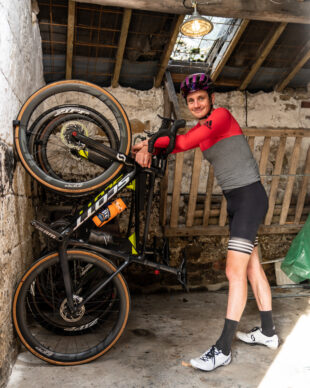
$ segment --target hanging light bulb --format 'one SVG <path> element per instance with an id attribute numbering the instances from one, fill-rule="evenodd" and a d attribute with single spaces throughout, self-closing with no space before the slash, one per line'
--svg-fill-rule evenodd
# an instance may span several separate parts
<path id="1" fill-rule="evenodd" d="M 192 16 L 190 16 L 187 20 L 183 22 L 180 28 L 181 33 L 186 36 L 195 38 L 196 37 L 200 37 L 206 35 L 212 31 L 213 30 L 213 26 L 212 22 L 205 18 L 201 16 L 197 10 L 197 2 L 193 0 L 192 5 L 194 9 Z"/>

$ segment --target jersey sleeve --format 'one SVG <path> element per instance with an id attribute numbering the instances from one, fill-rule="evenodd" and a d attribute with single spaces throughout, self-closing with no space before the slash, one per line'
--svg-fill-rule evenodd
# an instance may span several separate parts
<path id="1" fill-rule="evenodd" d="M 172 153 L 176 153 L 186 151 L 198 147 L 200 143 L 206 136 L 206 132 L 204 126 L 201 126 L 198 124 L 187 132 L 186 134 L 182 135 L 177 135 L 174 149 Z M 166 148 L 169 144 L 169 138 L 168 136 L 157 139 L 155 143 L 155 148 Z"/>
<path id="2" fill-rule="evenodd" d="M 208 148 L 218 140 L 224 136 L 230 126 L 231 116 L 230 112 L 224 108 L 219 108 L 214 110 L 203 125 L 198 124 L 183 135 L 177 135 L 176 139 L 175 146 L 173 153 L 183 152 L 197 147 L 200 147 L 202 151 Z M 158 138 L 155 144 L 155 148 L 166 148 L 170 142 L 168 137 Z"/>

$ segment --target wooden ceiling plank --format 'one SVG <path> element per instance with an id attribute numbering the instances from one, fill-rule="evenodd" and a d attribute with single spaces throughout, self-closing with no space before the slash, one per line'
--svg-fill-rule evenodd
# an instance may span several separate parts
<path id="1" fill-rule="evenodd" d="M 218 77 L 231 55 L 233 51 L 241 37 L 247 26 L 249 22 L 249 20 L 248 19 L 244 19 L 241 23 L 239 27 L 229 45 L 226 51 L 221 60 L 214 71 L 211 73 L 211 77 L 213 81 L 214 82 Z"/>
<path id="2" fill-rule="evenodd" d="M 276 85 L 275 90 L 275 91 L 280 92 L 284 91 L 283 90 L 290 82 L 295 76 L 298 72 L 303 66 L 310 58 L 310 41 L 308 41 L 308 43 L 303 48 L 297 56 L 295 60 L 292 64 L 291 69 L 286 74 L 280 82 Z"/>
<path id="3" fill-rule="evenodd" d="M 118 47 L 116 56 L 116 60 L 112 82 L 112 87 L 117 87 L 118 85 L 119 78 L 125 49 L 128 33 L 131 18 L 132 14 L 132 10 L 130 9 L 125 9 L 124 11 L 121 30 Z"/>
<path id="4" fill-rule="evenodd" d="M 219 1 L 208 2 L 206 1 L 198 2 L 198 12 L 203 15 L 235 18 L 266 21 L 310 24 L 310 1 L 305 1 L 301 2 L 297 1 L 285 1 L 285 5 L 275 5 L 274 2 L 265 0 L 253 0 L 249 1 L 239 0 L 223 0 Z M 157 12 L 163 12 L 173 14 L 185 14 L 190 12 L 184 7 L 182 0 L 159 0 L 155 1 L 137 0 L 79 0 L 80 3 L 91 3 L 109 6 L 113 6 L 136 9 Z M 186 1 L 186 5 L 190 5 L 190 1 Z"/>
<path id="5" fill-rule="evenodd" d="M 285 29 L 288 23 L 282 22 L 276 29 L 272 34 L 272 36 L 270 39 L 267 35 L 267 43 L 265 39 L 262 45 L 261 53 L 256 61 L 252 66 L 249 72 L 241 84 L 239 90 L 245 90 L 263 63 L 277 41 Z"/>
<path id="6" fill-rule="evenodd" d="M 160 86 L 165 72 L 172 52 L 178 35 L 180 26 L 182 23 L 184 19 L 184 15 L 180 15 L 177 19 L 172 35 L 170 41 L 164 51 L 156 78 L 154 84 L 155 88 Z"/>
<path id="7" fill-rule="evenodd" d="M 72 71 L 73 49 L 74 37 L 75 15 L 75 10 L 76 6 L 75 1 L 71 0 L 69 0 L 68 3 L 68 13 L 67 34 L 67 40 L 66 61 L 66 79 L 71 79 L 72 77 Z"/>
<path id="8" fill-rule="evenodd" d="M 215 81 L 215 86 L 222 86 L 233 87 L 238 88 L 240 86 L 240 82 L 241 81 L 232 79 L 224 78 Z M 171 75 L 173 82 L 177 83 L 181 83 L 190 73 L 171 73 Z"/>

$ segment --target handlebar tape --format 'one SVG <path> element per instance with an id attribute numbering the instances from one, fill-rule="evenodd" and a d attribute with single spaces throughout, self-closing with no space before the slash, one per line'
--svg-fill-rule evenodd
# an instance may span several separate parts
<path id="1" fill-rule="evenodd" d="M 170 129 L 161 129 L 150 138 L 148 142 L 148 151 L 149 153 L 153 153 L 154 145 L 156 141 L 158 138 L 168 136 L 169 138 L 169 142 L 168 146 L 165 150 L 165 154 L 167 155 L 172 152 L 175 146 L 176 134 L 178 129 L 183 128 L 185 127 L 186 123 L 186 121 L 182 119 L 183 120 L 176 120 L 173 124 Z"/>

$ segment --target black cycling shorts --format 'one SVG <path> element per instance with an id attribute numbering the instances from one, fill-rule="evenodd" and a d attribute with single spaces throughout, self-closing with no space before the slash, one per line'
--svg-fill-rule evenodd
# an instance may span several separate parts
<path id="1" fill-rule="evenodd" d="M 259 181 L 246 186 L 230 190 L 224 191 L 224 194 L 227 201 L 227 210 L 229 219 L 230 237 L 228 244 L 228 250 L 232 250 L 241 252 L 251 254 L 255 244 L 256 235 L 260 224 L 262 223 L 267 212 L 268 206 L 268 198 L 261 182 Z"/>

